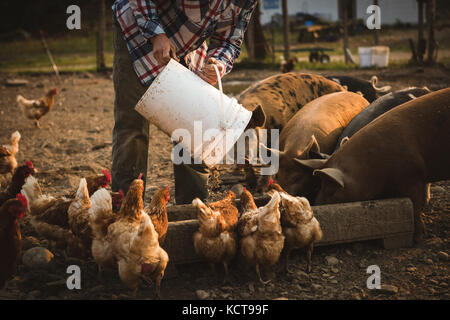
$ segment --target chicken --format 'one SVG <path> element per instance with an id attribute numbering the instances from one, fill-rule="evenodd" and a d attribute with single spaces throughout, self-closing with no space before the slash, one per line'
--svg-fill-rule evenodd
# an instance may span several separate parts
<path id="1" fill-rule="evenodd" d="M 73 235 L 79 239 L 82 243 L 86 251 L 90 252 L 91 247 L 93 238 L 92 231 L 90 224 L 90 214 L 89 210 L 91 207 L 91 201 L 89 197 L 89 192 L 87 186 L 87 182 L 85 178 L 82 178 L 80 181 L 79 186 L 74 199 L 71 202 L 67 212 L 68 214 L 68 218 L 69 228 Z"/>
<path id="2" fill-rule="evenodd" d="M 167 232 L 168 225 L 167 206 L 166 208 L 167 203 L 170 199 L 170 191 L 168 185 L 166 188 L 158 190 L 154 195 L 149 205 L 144 210 L 149 216 L 155 229 L 159 236 L 159 243 L 162 245 L 164 242 Z"/>
<path id="3" fill-rule="evenodd" d="M 17 167 L 12 177 L 11 181 L 6 189 L 0 192 L 0 206 L 9 199 L 14 198 L 21 190 L 26 178 L 31 175 L 36 173 L 38 171 L 34 167 L 32 161 L 26 161 L 24 165 Z"/>
<path id="4" fill-rule="evenodd" d="M 152 223 L 150 218 L 147 214 L 143 214 L 141 218 L 140 225 L 137 234 L 134 235 L 131 242 L 131 246 L 129 250 L 129 255 L 124 258 L 118 260 L 119 274 L 123 282 L 130 288 L 134 288 L 135 293 L 138 287 L 138 279 L 141 273 L 146 277 L 148 276 L 155 281 L 155 292 L 158 298 L 160 298 L 160 287 L 163 276 L 169 260 L 168 253 L 159 246 L 158 235 Z"/>
<path id="5" fill-rule="evenodd" d="M 92 196 L 94 192 L 95 192 L 100 188 L 105 188 L 109 185 L 111 184 L 111 176 L 108 170 L 104 169 L 103 169 L 101 174 L 96 174 L 85 177 L 89 196 Z M 75 198 L 76 192 L 76 191 L 67 196 L 70 198 Z M 123 191 L 122 194 L 123 196 Z"/>
<path id="6" fill-rule="evenodd" d="M 9 145 L 4 145 L 0 146 L 0 174 L 13 173 L 17 166 L 17 161 L 15 157 L 19 150 L 19 142 L 21 138 L 20 132 L 16 131 L 11 134 L 10 143 Z"/>
<path id="7" fill-rule="evenodd" d="M 92 244 L 92 253 L 101 273 L 102 267 L 107 267 L 117 263 L 121 280 L 128 287 L 133 290 L 133 295 L 137 293 L 140 277 L 149 276 L 156 281 L 155 290 L 158 297 L 160 296 L 160 286 L 169 258 L 166 252 L 159 246 L 158 235 L 149 216 L 145 213 L 142 198 L 144 187 L 143 181 L 139 178 L 132 182 L 119 211 L 114 217 L 111 213 L 111 198 L 107 193 L 98 191 L 93 195 L 90 210 L 94 240 Z"/>
<path id="8" fill-rule="evenodd" d="M 5 288 L 9 278 L 14 275 L 22 250 L 22 240 L 19 220 L 25 215 L 27 208 L 27 200 L 23 195 L 17 194 L 16 198 L 10 199 L 0 206 L 0 288 Z"/>
<path id="9" fill-rule="evenodd" d="M 117 213 L 120 209 L 124 198 L 125 198 L 123 190 L 120 189 L 118 192 L 110 192 L 110 195 L 112 199 L 112 209 L 114 213 Z"/>
<path id="10" fill-rule="evenodd" d="M 66 248 L 69 255 L 81 258 L 86 258 L 90 251 L 90 233 L 86 234 L 83 233 L 83 228 L 86 228 L 86 221 L 81 218 L 73 216 L 72 223 L 69 223 L 69 208 L 73 200 L 76 199 L 76 192 L 68 196 L 58 197 L 48 196 L 43 194 L 40 186 L 36 179 L 30 179 L 23 187 L 23 194 L 26 195 L 30 203 L 31 224 L 39 235 L 49 240 L 56 242 L 56 246 L 62 249 Z M 108 184 L 110 180 L 108 171 L 104 170 L 102 174 L 93 175 L 85 179 L 88 192 L 92 193 Z M 112 193 L 114 208 L 120 205 L 123 197 L 123 193 Z M 81 217 L 87 218 L 86 214 Z M 76 235 L 82 234 L 81 238 Z M 75 233 L 71 229 L 75 229 Z"/>
<path id="11" fill-rule="evenodd" d="M 250 210 L 242 214 L 238 227 L 241 238 L 240 242 L 241 254 L 249 265 L 254 266 L 259 280 L 262 284 L 266 284 L 270 281 L 264 281 L 261 276 L 260 267 L 269 267 L 273 265 L 278 261 L 284 245 L 285 238 L 282 232 L 280 221 L 280 212 L 278 208 L 280 201 L 280 195 L 276 191 L 267 205 L 256 209 L 254 205 L 243 204 L 244 207 L 248 207 Z M 252 199 L 251 194 L 247 193 L 248 199 Z M 241 196 L 241 202 L 246 198 Z"/>
<path id="12" fill-rule="evenodd" d="M 269 188 L 269 194 L 273 194 L 275 192 L 279 192 L 281 197 L 281 222 L 283 233 L 285 236 L 285 246 L 283 264 L 286 272 L 290 272 L 288 268 L 288 261 L 290 253 L 294 248 L 306 248 L 307 258 L 307 272 L 312 272 L 312 263 L 311 258 L 314 246 L 314 243 L 322 239 L 323 234 L 319 222 L 314 216 L 313 212 L 308 200 L 303 197 L 295 197 L 290 195 L 271 179 L 268 186 Z"/>
<path id="13" fill-rule="evenodd" d="M 235 230 L 236 226 L 237 226 L 238 220 L 239 215 L 238 210 L 235 205 L 235 201 L 236 197 L 235 193 L 231 191 L 228 191 L 227 195 L 221 200 L 215 202 L 211 202 L 206 205 L 213 210 L 220 212 L 225 222 L 225 230 L 230 231 Z"/>
<path id="14" fill-rule="evenodd" d="M 67 212 L 72 200 L 65 197 L 55 197 L 43 194 L 40 186 L 36 178 L 30 176 L 26 179 L 21 192 L 27 199 L 29 204 L 29 210 L 31 218 L 30 223 L 39 235 L 49 240 L 56 242 L 57 247 L 62 248 L 66 248 L 71 256 L 84 257 L 83 250 L 83 246 L 80 240 L 73 235 L 69 228 Z"/>
<path id="15" fill-rule="evenodd" d="M 280 61 L 281 65 L 280 69 L 282 73 L 285 73 L 290 72 L 294 69 L 295 65 L 295 62 L 297 62 L 297 58 L 295 57 L 291 57 L 287 62 L 284 57 L 285 56 L 280 56 Z"/>
<path id="16" fill-rule="evenodd" d="M 90 224 L 92 229 L 93 239 L 91 249 L 92 255 L 98 266 L 99 272 L 99 279 L 101 276 L 103 267 L 113 267 L 116 261 L 115 260 L 113 248 L 110 239 L 107 238 L 109 226 L 114 223 L 119 218 L 113 211 L 113 200 L 110 193 L 104 189 L 100 189 L 93 194 L 91 198 L 91 208 L 89 209 L 90 217 Z"/>
<path id="17" fill-rule="evenodd" d="M 234 204 L 235 196 L 233 192 L 229 191 L 226 197 L 222 200 L 205 205 L 201 200 L 197 198 L 193 200 L 192 204 L 197 208 L 197 215 L 199 223 L 199 229 L 194 233 L 193 238 L 194 247 L 197 254 L 210 263 L 212 270 L 215 271 L 215 264 L 219 263 L 223 264 L 225 271 L 225 276 L 224 281 L 226 281 L 228 276 L 228 268 L 229 264 L 235 255 L 237 248 L 236 228 L 239 214 L 238 210 Z"/>
<path id="18" fill-rule="evenodd" d="M 244 188 L 244 189 L 240 196 L 242 210 L 242 214 L 238 221 L 238 234 L 241 236 L 245 234 L 246 236 L 252 232 L 251 230 L 256 230 L 257 226 L 257 219 L 254 219 L 256 214 L 258 213 L 258 208 L 255 203 L 252 194 L 248 190 Z"/>
<path id="19" fill-rule="evenodd" d="M 45 96 L 35 100 L 28 100 L 19 94 L 16 98 L 17 103 L 21 108 L 27 118 L 34 120 L 36 127 L 40 128 L 39 120 L 51 110 L 54 104 L 55 98 L 56 93 L 57 95 L 57 88 L 48 91 Z"/>

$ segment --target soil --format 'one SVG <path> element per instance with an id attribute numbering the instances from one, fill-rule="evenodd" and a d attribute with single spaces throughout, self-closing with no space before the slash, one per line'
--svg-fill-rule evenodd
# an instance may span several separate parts
<path id="1" fill-rule="evenodd" d="M 177 266 L 176 273 L 170 272 L 162 283 L 161 299 L 274 299 L 278 298 L 295 299 L 450 299 L 450 273 L 448 255 L 450 251 L 449 237 L 450 225 L 450 180 L 432 184 L 431 191 L 431 200 L 424 213 L 427 234 L 424 243 L 413 247 L 387 250 L 382 248 L 378 242 L 363 242 L 317 248 L 313 255 L 313 272 L 305 273 L 306 262 L 302 251 L 292 253 L 290 268 L 295 271 L 291 274 L 280 273 L 273 270 L 265 273 L 265 278 L 272 278 L 271 282 L 264 286 L 259 283 L 253 270 L 232 266 L 230 284 L 222 285 L 222 269 L 218 269 L 218 275 L 214 275 L 207 264 L 201 263 Z M 63 74 L 61 84 L 56 84 L 55 76 L 49 75 L 20 76 L 28 81 L 28 86 L 16 87 L 5 86 L 5 80 L 18 77 L 0 73 L 0 143 L 7 143 L 12 132 L 18 129 L 22 136 L 18 161 L 32 160 L 39 172 L 37 176 L 45 192 L 55 196 L 62 195 L 76 189 L 81 177 L 111 167 L 111 134 L 113 126 L 113 102 L 114 92 L 110 75 L 85 74 Z M 102 281 L 97 278 L 97 268 L 94 260 L 84 261 L 65 257 L 63 252 L 35 233 L 25 217 L 22 222 L 22 233 L 25 249 L 38 245 L 48 248 L 56 256 L 45 269 L 30 269 L 20 263 L 16 276 L 9 283 L 5 291 L 0 292 L 0 299 L 130 299 L 130 292 L 122 286 L 116 270 L 108 270 Z M 379 86 L 390 85 L 395 89 L 411 86 L 428 86 L 432 91 L 450 86 L 450 73 L 442 68 L 403 68 L 397 69 L 354 71 L 344 73 L 369 80 L 374 73 L 380 78 Z M 152 125 L 151 132 L 146 200 L 160 187 L 169 185 L 174 200 L 173 170 L 170 157 L 172 145 L 168 137 Z M 30 120 L 25 119 L 14 101 L 17 93 L 29 98 L 41 97 L 45 91 L 55 86 L 59 89 L 54 109 L 41 120 L 41 129 L 36 128 Z M 230 94 L 236 94 L 253 82 L 274 74 L 277 70 L 239 70 L 225 77 L 225 90 Z M 82 274 L 82 290 L 68 290 L 65 281 L 68 276 L 65 269 L 72 264 L 80 266 Z M 372 264 L 380 267 L 383 290 L 369 290 L 366 283 L 369 276 L 366 268 Z M 142 283 L 137 299 L 153 299 L 153 287 Z M 212 198 L 218 198 L 230 186 L 219 186 L 212 194 Z M 2 189 L 9 179 L 9 175 L 0 177 Z M 335 260 L 336 264 L 330 265 L 327 260 Z M 345 74 L 342 72 L 329 72 L 329 74 Z M 30 240 L 30 236 L 35 237 L 34 242 Z M 330 256 L 338 259 L 325 259 Z"/>

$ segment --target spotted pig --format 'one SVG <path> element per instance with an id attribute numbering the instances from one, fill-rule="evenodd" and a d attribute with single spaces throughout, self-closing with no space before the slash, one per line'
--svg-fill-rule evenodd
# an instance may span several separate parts
<path id="1" fill-rule="evenodd" d="M 260 128 L 277 129 L 281 130 L 292 117 L 307 103 L 323 95 L 334 92 L 345 91 L 343 87 L 335 82 L 327 79 L 323 76 L 312 74 L 290 72 L 269 77 L 251 86 L 240 94 L 237 99 L 244 107 L 253 112 L 253 116 L 248 128 Z"/>

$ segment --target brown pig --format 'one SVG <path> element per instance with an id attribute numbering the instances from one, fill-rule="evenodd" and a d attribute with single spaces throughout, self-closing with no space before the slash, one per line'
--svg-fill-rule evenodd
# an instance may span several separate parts
<path id="1" fill-rule="evenodd" d="M 253 111 L 253 115 L 248 127 L 251 128 L 257 128 L 282 129 L 286 124 L 294 115 L 300 109 L 309 102 L 321 96 L 326 94 L 345 90 L 342 86 L 331 80 L 329 80 L 322 76 L 313 74 L 288 72 L 290 73 L 275 75 L 260 81 L 247 89 L 237 96 L 237 100 L 248 110 Z"/>
<path id="2" fill-rule="evenodd" d="M 359 94 L 344 91 L 328 94 L 318 98 L 308 103 L 299 111 L 295 115 L 286 125 L 280 135 L 280 157 L 279 170 L 277 176 L 277 181 L 289 194 L 302 196 L 312 200 L 314 199 L 314 192 L 318 187 L 314 188 L 312 172 L 297 162 L 301 159 L 310 159 L 322 155 L 321 152 L 331 154 L 334 149 L 340 135 L 348 123 L 370 103 Z"/>
<path id="3" fill-rule="evenodd" d="M 450 87 L 423 96 L 403 104 L 389 111 L 376 119 L 359 131 L 327 160 L 299 160 L 302 164 L 313 170 L 313 174 L 321 178 L 321 187 L 314 204 L 321 204 L 360 201 L 397 197 L 408 197 L 413 201 L 415 220 L 415 239 L 418 243 L 423 239 L 424 227 L 421 217 L 421 213 L 427 197 L 427 183 L 441 180 L 450 179 Z"/>

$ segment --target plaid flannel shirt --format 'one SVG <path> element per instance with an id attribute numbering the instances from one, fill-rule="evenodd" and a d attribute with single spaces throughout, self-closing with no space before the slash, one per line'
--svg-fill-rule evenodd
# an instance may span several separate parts
<path id="1" fill-rule="evenodd" d="M 231 71 L 234 61 L 240 54 L 244 33 L 256 4 L 257 0 L 120 0 L 116 0 L 112 7 L 115 17 L 121 28 L 137 75 L 140 81 L 145 85 L 150 85 L 164 66 L 159 65 L 151 53 L 153 48 L 149 38 L 164 32 L 175 47 L 177 57 L 185 60 L 190 70 L 197 72 L 201 69 L 205 61 L 212 57 L 225 65 L 225 74 Z M 205 42 L 209 38 L 209 47 Z"/>

